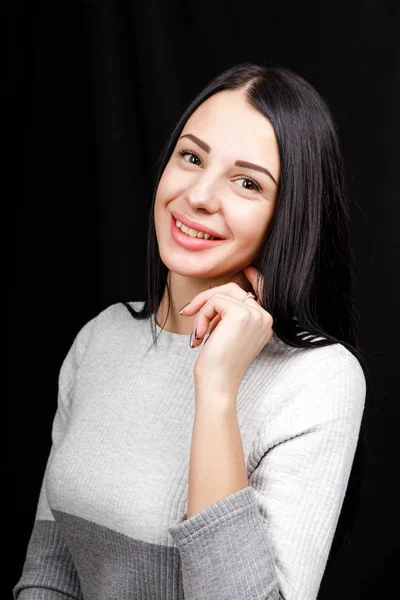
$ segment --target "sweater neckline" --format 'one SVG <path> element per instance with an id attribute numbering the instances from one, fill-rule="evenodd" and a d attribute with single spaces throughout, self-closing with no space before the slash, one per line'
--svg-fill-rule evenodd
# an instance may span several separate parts
<path id="1" fill-rule="evenodd" d="M 156 321 L 157 320 L 153 320 L 155 321 L 157 334 L 161 333 L 160 334 L 161 336 L 168 337 L 171 339 L 178 339 L 183 338 L 187 340 L 189 345 L 189 341 L 190 334 L 185 334 L 173 332 L 167 330 L 160 327 Z"/>
<path id="2" fill-rule="evenodd" d="M 157 344 L 163 347 L 165 343 L 165 347 L 178 346 L 184 348 L 190 349 L 191 353 L 195 354 L 200 351 L 203 346 L 203 344 L 195 348 L 190 348 L 190 334 L 184 334 L 172 332 L 162 328 L 157 322 L 154 317 L 155 328 L 156 327 Z M 271 346 L 277 343 L 279 339 L 274 332 L 272 339 L 268 342 Z M 146 320 L 148 326 L 150 332 L 151 330 L 150 319 L 153 317 Z M 142 302 L 134 303 L 135 304 L 143 304 Z"/>
<path id="3" fill-rule="evenodd" d="M 190 339 L 190 334 L 182 334 L 169 331 L 160 327 L 154 319 L 156 329 L 157 347 L 162 351 L 170 352 L 173 351 L 178 351 L 181 356 L 182 354 L 190 356 L 195 360 L 197 354 L 201 351 L 202 345 L 196 348 L 191 348 L 189 343 Z M 151 330 L 151 326 L 149 320 L 147 320 L 148 329 L 148 333 L 152 339 Z"/>
<path id="4" fill-rule="evenodd" d="M 184 348 L 185 346 L 189 349 L 191 353 L 195 353 L 199 352 L 203 348 L 203 344 L 197 347 L 192 349 L 190 346 L 190 334 L 183 334 L 172 332 L 161 328 L 155 320 L 156 329 L 157 339 L 157 343 L 162 345 L 163 344 L 170 347 L 172 345 L 178 346 Z M 274 332 L 273 338 L 267 343 L 271 346 L 277 344 L 279 339 Z"/>

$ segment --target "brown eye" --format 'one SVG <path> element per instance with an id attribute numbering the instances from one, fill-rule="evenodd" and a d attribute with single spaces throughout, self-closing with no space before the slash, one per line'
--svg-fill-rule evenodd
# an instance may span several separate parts
<path id="1" fill-rule="evenodd" d="M 199 158 L 195 153 L 185 150 L 180 150 L 178 153 L 178 155 L 183 156 L 181 157 L 188 155 L 198 161 L 201 162 Z M 186 162 L 197 165 L 198 163 L 193 162 L 185 159 Z"/>
<path id="2" fill-rule="evenodd" d="M 246 182 L 248 182 L 246 183 L 253 187 L 248 187 L 248 185 L 244 186 L 241 186 L 245 189 L 249 191 L 261 192 L 261 188 L 258 183 L 251 179 L 246 177 L 241 177 L 235 181 L 239 181 L 242 180 Z"/>

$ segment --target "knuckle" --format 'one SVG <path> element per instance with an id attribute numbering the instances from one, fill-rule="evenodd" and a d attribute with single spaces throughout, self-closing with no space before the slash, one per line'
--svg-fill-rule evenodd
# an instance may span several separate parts
<path id="1" fill-rule="evenodd" d="M 267 313 L 266 316 L 266 323 L 268 327 L 272 327 L 274 321 L 272 315 L 269 313 Z"/>
<path id="2" fill-rule="evenodd" d="M 250 315 L 246 308 L 242 309 L 244 310 L 239 311 L 239 315 L 238 316 L 239 322 L 245 324 L 249 322 Z"/>
<path id="3" fill-rule="evenodd" d="M 258 326 L 262 326 L 264 322 L 264 317 L 262 313 L 257 309 L 255 309 L 257 313 L 255 316 L 255 320 Z"/>
<path id="4" fill-rule="evenodd" d="M 230 287 L 228 288 L 233 290 L 231 291 L 235 291 L 239 289 L 241 290 L 243 288 L 240 288 L 240 287 L 237 283 L 233 282 L 229 282 L 228 286 Z"/>

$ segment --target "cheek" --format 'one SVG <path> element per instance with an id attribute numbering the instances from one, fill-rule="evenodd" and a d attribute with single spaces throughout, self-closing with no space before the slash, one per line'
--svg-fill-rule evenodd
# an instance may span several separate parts
<path id="1" fill-rule="evenodd" d="M 254 210 L 256 211 L 250 211 L 246 214 L 237 215 L 232 222 L 231 227 L 234 233 L 235 240 L 238 245 L 245 250 L 251 251 L 258 247 L 263 240 L 270 220 L 273 215 L 264 211 Z"/>
<path id="2" fill-rule="evenodd" d="M 164 204 L 175 198 L 181 194 L 181 193 L 178 177 L 174 176 L 173 169 L 168 169 L 168 166 L 164 171 L 159 183 L 157 190 L 156 199 L 156 203 Z"/>
<path id="3" fill-rule="evenodd" d="M 166 180 L 164 176 L 165 175 L 163 175 L 159 182 L 157 189 L 156 196 L 155 205 L 157 209 L 163 202 L 165 197 L 166 189 Z"/>

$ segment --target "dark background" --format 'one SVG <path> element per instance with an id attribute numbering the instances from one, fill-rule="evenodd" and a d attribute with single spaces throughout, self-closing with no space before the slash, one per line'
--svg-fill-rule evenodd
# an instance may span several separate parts
<path id="1" fill-rule="evenodd" d="M 51 427 L 56 408 L 58 374 L 61 363 L 80 327 L 108 305 L 121 300 L 144 300 L 145 254 L 148 216 L 158 155 L 184 107 L 210 79 L 235 63 L 247 61 L 288 66 L 307 78 L 326 97 L 339 125 L 352 197 L 352 243 L 356 255 L 361 342 L 371 374 L 365 413 L 367 432 L 367 474 L 364 499 L 351 542 L 325 572 L 318 599 L 375 599 L 397 588 L 398 529 L 394 525 L 398 512 L 399 434 L 399 351 L 399 151 L 399 67 L 396 56 L 399 33 L 398 3 L 384 1 L 283 3 L 260 1 L 239 4 L 169 0 L 75 2 L 47 1 L 13 3 L 6 11 L 5 111 L 3 115 L 6 154 L 3 205 L 9 215 L 3 220 L 3 239 L 8 239 L 5 260 L 10 300 L 6 320 L 10 336 L 7 346 L 9 385 L 9 475 L 5 493 L 11 501 L 5 516 L 9 537 L 4 545 L 11 561 L 3 584 L 8 594 L 19 578 L 33 524 L 41 481 L 51 443 Z"/>

